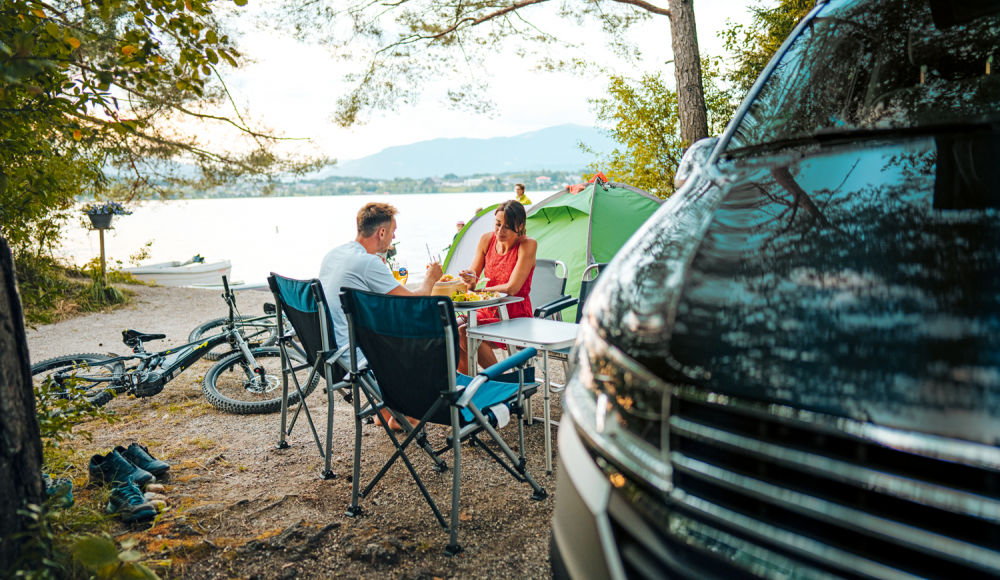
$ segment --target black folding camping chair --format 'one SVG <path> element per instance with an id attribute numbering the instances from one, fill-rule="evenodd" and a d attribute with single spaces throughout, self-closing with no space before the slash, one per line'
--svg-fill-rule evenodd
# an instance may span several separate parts
<path id="1" fill-rule="evenodd" d="M 341 299 L 349 324 L 352 384 L 355 409 L 359 410 L 361 373 L 357 366 L 357 347 L 361 349 L 378 379 L 385 405 L 391 410 L 421 419 L 415 430 L 400 443 L 391 429 L 384 427 L 397 450 L 363 491 L 359 491 L 361 456 L 361 420 L 356 418 L 356 431 L 352 503 L 346 514 L 352 517 L 362 514 L 358 499 L 367 496 L 396 460 L 401 458 L 440 524 L 451 533 L 445 553 L 452 556 L 462 551 L 457 538 L 460 493 L 461 441 L 468 440 L 481 448 L 519 482 L 528 483 L 534 491 L 530 499 L 542 501 L 548 495 L 526 469 L 523 428 L 524 398 L 537 390 L 537 385 L 525 386 L 526 379 L 533 382 L 533 369 L 524 369 L 536 354 L 535 348 L 528 348 L 483 371 L 474 378 L 457 373 L 458 332 L 452 300 L 442 296 L 419 297 L 388 296 L 343 288 Z M 434 502 L 406 454 L 407 447 L 428 422 L 452 427 L 449 442 L 438 454 L 453 450 L 453 483 L 450 527 Z M 496 431 L 497 417 L 508 413 L 517 420 L 520 456 L 515 454 Z M 477 438 L 484 431 L 500 449 L 508 462 Z"/>
<path id="2" fill-rule="evenodd" d="M 278 311 L 278 331 L 282 362 L 282 397 L 279 448 L 288 448 L 286 437 L 291 434 L 300 412 L 304 412 L 320 454 L 325 459 L 324 480 L 335 477 L 331 467 L 332 434 L 334 411 L 334 391 L 351 388 L 351 382 L 336 379 L 351 370 L 350 359 L 347 353 L 348 345 L 337 348 L 334 329 L 322 283 L 316 279 L 305 281 L 283 277 L 272 272 L 268 280 Z M 326 380 L 327 417 L 325 449 L 321 443 L 295 372 L 312 367 L 304 384 L 309 385 L 317 373 Z M 356 411 L 361 420 L 371 417 L 384 408 L 374 376 L 363 367 L 359 380 L 360 386 L 374 403 Z M 289 423 L 287 419 L 289 383 L 287 379 L 291 375 L 294 387 L 299 393 L 300 401 Z M 418 443 L 435 461 L 440 472 L 448 467 L 436 454 L 424 435 L 420 434 Z M 294 367 L 288 353 L 289 346 L 294 348 L 306 357 L 306 363 Z M 294 336 L 286 336 L 281 314 L 284 314 L 295 330 Z M 408 433 L 413 429 L 401 414 L 392 413 Z M 293 341 L 297 337 L 303 346 L 300 350 Z M 352 396 L 349 390 L 345 398 L 349 403 Z"/>

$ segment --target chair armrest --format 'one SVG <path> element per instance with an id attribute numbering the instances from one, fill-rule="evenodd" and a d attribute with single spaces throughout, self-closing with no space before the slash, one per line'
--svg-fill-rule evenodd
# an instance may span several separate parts
<path id="1" fill-rule="evenodd" d="M 537 350 L 534 348 L 527 348 L 503 360 L 483 370 L 477 377 L 484 375 L 491 380 L 497 378 L 505 372 L 514 368 L 522 366 L 537 355 Z"/>
<path id="2" fill-rule="evenodd" d="M 480 372 L 462 391 L 462 395 L 455 404 L 458 407 L 463 409 L 467 406 L 482 384 L 498 377 L 508 370 L 519 367 L 524 365 L 537 355 L 537 350 L 534 348 L 527 348 L 512 356 Z"/>
<path id="3" fill-rule="evenodd" d="M 534 312 L 534 317 L 539 318 L 546 318 L 552 315 L 575 305 L 578 303 L 578 299 L 565 295 L 551 302 L 536 308 Z"/>
<path id="4" fill-rule="evenodd" d="M 462 389 L 462 395 L 455 404 L 458 408 L 463 409 L 467 406 L 482 384 L 483 384 L 489 379 L 483 374 L 479 374 L 471 381 L 469 385 Z"/>

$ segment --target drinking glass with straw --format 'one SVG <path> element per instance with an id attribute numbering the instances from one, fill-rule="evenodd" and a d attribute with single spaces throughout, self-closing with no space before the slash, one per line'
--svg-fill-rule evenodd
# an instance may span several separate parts
<path id="1" fill-rule="evenodd" d="M 439 255 L 432 255 L 432 254 L 429 248 L 429 244 L 425 244 L 425 248 L 426 248 L 429 261 L 427 268 L 428 268 L 433 264 L 437 264 L 441 261 Z"/>
<path id="2" fill-rule="evenodd" d="M 429 244 L 425 244 L 425 248 L 426 248 L 429 260 L 431 264 L 438 263 L 440 263 L 440 257 L 438 256 L 432 255 L 432 254 L 429 248 Z"/>

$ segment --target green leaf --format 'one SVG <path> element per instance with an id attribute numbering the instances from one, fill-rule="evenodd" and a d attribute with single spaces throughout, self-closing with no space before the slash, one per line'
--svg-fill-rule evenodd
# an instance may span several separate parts
<path id="1" fill-rule="evenodd" d="M 209 62 L 213 64 L 217 64 L 219 60 L 218 55 L 211 49 L 206 49 L 205 53 L 207 58 Z"/>
<path id="2" fill-rule="evenodd" d="M 238 66 L 236 61 L 225 51 L 220 49 L 217 53 L 226 60 L 231 66 L 236 67 Z"/>
<path id="3" fill-rule="evenodd" d="M 0 52 L 2 52 L 9 56 L 13 54 L 13 50 L 6 44 L 1 40 L 0 41 Z"/>
<path id="4" fill-rule="evenodd" d="M 128 549 L 118 554 L 119 559 L 124 562 L 136 562 L 141 559 L 141 555 L 137 550 Z"/>
<path id="5" fill-rule="evenodd" d="M 214 30 L 209 30 L 205 36 L 206 41 L 211 44 L 215 44 L 218 43 L 218 39 L 217 34 Z"/>
<path id="6" fill-rule="evenodd" d="M 45 24 L 45 29 L 53 38 L 60 39 L 62 36 L 60 29 L 56 24 L 50 21 Z"/>
<path id="7" fill-rule="evenodd" d="M 94 568 L 99 568 L 113 564 L 118 561 L 118 555 L 117 550 L 113 542 L 105 538 L 93 536 L 79 540 L 74 546 L 73 551 L 74 555 L 80 562 L 89 567 Z"/>
<path id="8" fill-rule="evenodd" d="M 238 6 L 244 6 L 248 4 L 248 0 L 234 0 L 234 3 Z"/>

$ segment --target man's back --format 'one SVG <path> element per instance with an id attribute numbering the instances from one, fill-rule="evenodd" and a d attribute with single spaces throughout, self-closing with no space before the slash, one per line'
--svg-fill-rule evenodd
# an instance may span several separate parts
<path id="1" fill-rule="evenodd" d="M 338 348 L 346 346 L 349 340 L 346 316 L 342 309 L 339 297 L 340 289 L 344 287 L 379 293 L 387 294 L 399 286 L 386 265 L 377 256 L 368 253 L 362 245 L 355 240 L 330 251 L 322 261 L 318 278 L 322 283 L 334 326 L 336 343 Z"/>

